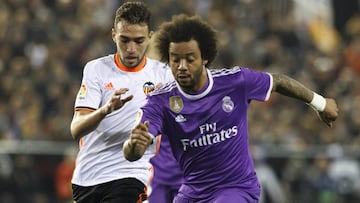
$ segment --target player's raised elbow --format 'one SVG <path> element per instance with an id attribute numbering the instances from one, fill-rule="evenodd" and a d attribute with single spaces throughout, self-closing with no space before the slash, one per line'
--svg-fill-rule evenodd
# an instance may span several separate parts
<path id="1" fill-rule="evenodd" d="M 272 92 L 276 92 L 281 91 L 282 86 L 284 82 L 284 80 L 288 79 L 288 77 L 282 74 L 274 73 L 271 74 L 273 79 L 272 86 Z"/>
<path id="2" fill-rule="evenodd" d="M 70 127 L 70 131 L 72 138 L 76 140 L 80 138 L 80 134 L 76 127 L 75 127 L 73 123 L 71 123 Z"/>
<path id="3" fill-rule="evenodd" d="M 82 131 L 81 128 L 77 122 L 73 120 L 71 123 L 70 127 L 70 131 L 71 135 L 74 140 L 78 140 L 85 135 L 85 132 Z"/>

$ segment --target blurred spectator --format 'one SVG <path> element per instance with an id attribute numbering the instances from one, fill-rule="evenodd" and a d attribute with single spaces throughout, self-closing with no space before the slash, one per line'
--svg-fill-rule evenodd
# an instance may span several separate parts
<path id="1" fill-rule="evenodd" d="M 358 34 L 350 39 L 350 42 L 348 46 L 344 49 L 345 59 L 346 65 L 355 70 L 358 75 L 360 75 L 360 29 L 358 33 Z M 359 27 L 360 25 L 360 19 L 359 21 Z"/>
<path id="2" fill-rule="evenodd" d="M 2 154 L 1 149 L 0 150 L 0 196 L 0 202 L 12 202 L 14 201 L 10 199 L 12 198 L 11 190 L 12 184 L 11 186 L 12 180 L 12 175 L 14 167 L 13 164 L 12 160 L 10 156 L 6 154 Z M 7 199 L 10 198 L 9 200 Z"/>
<path id="3" fill-rule="evenodd" d="M 315 202 L 324 203 L 334 203 L 338 202 L 336 192 L 335 186 L 335 182 L 331 178 L 327 172 L 328 167 L 330 162 L 329 158 L 321 154 L 318 154 L 312 162 L 312 164 L 306 172 L 306 179 L 309 183 L 309 188 L 311 195 L 311 200 Z"/>
<path id="4" fill-rule="evenodd" d="M 337 193 L 342 196 L 348 202 L 355 202 L 359 199 L 360 195 L 359 193 L 360 189 L 360 165 L 357 159 L 346 156 L 341 146 L 336 144 L 337 145 L 332 145 L 329 149 L 330 154 L 334 159 L 330 164 L 327 170 L 328 175 L 334 183 L 335 188 Z"/>
<path id="5" fill-rule="evenodd" d="M 77 152 L 76 150 L 72 148 L 67 148 L 64 153 L 63 160 L 57 165 L 55 173 L 55 187 L 57 196 L 60 202 L 58 203 L 68 203 L 72 202 L 72 192 L 71 181 L 73 173 L 75 166 L 75 161 Z"/>
<path id="6" fill-rule="evenodd" d="M 285 193 L 283 190 L 277 175 L 271 166 L 266 162 L 266 158 L 264 152 L 261 148 L 260 146 L 253 146 L 255 145 L 251 146 L 251 152 L 253 156 L 255 169 L 257 175 L 262 189 L 261 192 L 260 199 L 259 203 L 284 203 L 288 202 L 286 199 Z"/>

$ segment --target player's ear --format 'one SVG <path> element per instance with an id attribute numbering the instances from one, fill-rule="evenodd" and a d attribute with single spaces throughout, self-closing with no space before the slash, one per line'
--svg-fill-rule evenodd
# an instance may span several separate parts
<path id="1" fill-rule="evenodd" d="M 148 35 L 149 39 L 151 39 L 154 34 L 154 31 L 150 31 Z"/>
<path id="2" fill-rule="evenodd" d="M 116 33 L 114 28 L 112 28 L 111 32 L 112 36 L 112 40 L 116 43 Z"/>
<path id="3" fill-rule="evenodd" d="M 208 61 L 209 60 L 203 60 L 202 64 L 205 65 L 207 65 Z"/>

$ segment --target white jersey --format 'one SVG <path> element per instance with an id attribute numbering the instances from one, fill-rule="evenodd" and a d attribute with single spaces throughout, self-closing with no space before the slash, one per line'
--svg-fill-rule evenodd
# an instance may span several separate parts
<path id="1" fill-rule="evenodd" d="M 128 87 L 129 91 L 121 97 L 124 98 L 129 95 L 134 95 L 133 99 L 125 104 L 122 108 L 109 114 L 103 119 L 95 130 L 82 137 L 79 143 L 79 151 L 77 156 L 76 165 L 71 183 L 82 186 L 91 186 L 123 178 L 136 178 L 141 181 L 146 185 L 150 176 L 150 166 L 149 159 L 155 154 L 155 144 L 152 144 L 141 159 L 134 162 L 130 162 L 125 159 L 122 149 L 124 143 L 129 137 L 131 129 L 134 127 L 136 117 L 138 110 L 146 101 L 146 94 L 150 93 L 158 83 L 165 83 L 173 80 L 170 68 L 161 62 L 144 57 L 143 61 L 137 67 L 130 69 L 122 65 L 118 59 L 117 55 L 110 55 L 88 62 L 84 69 L 82 83 L 75 102 L 75 110 L 88 109 L 93 111 L 104 105 L 110 98 L 113 94 L 115 90 Z"/>

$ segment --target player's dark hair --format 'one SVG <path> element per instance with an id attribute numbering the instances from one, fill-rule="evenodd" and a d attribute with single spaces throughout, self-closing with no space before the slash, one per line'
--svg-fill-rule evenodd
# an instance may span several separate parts
<path id="1" fill-rule="evenodd" d="M 124 20 L 131 24 L 135 24 L 146 23 L 148 26 L 150 32 L 150 24 L 151 12 L 143 2 L 127 2 L 123 4 L 117 9 L 115 18 L 114 23 L 114 28 L 116 28 L 117 23 L 122 20 Z"/>
<path id="2" fill-rule="evenodd" d="M 209 66 L 216 56 L 218 51 L 217 47 L 217 43 L 216 32 L 210 25 L 203 21 L 198 15 L 192 16 L 188 16 L 183 14 L 173 16 L 171 21 L 162 23 L 159 30 L 156 40 L 156 47 L 159 52 L 161 62 L 169 63 L 169 46 L 171 42 L 185 42 L 189 41 L 193 39 L 197 41 L 201 52 L 202 60 L 208 60 L 207 66 Z"/>

